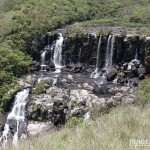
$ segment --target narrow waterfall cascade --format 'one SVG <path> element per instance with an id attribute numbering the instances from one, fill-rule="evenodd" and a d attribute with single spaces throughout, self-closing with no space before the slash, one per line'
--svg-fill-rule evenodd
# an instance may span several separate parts
<path id="1" fill-rule="evenodd" d="M 30 90 L 29 89 L 25 89 L 20 92 L 18 92 L 15 98 L 15 100 L 12 110 L 9 114 L 8 116 L 5 124 L 3 133 L 0 140 L 3 146 L 5 146 L 8 142 L 8 141 L 11 137 L 12 135 L 12 143 L 15 144 L 16 144 L 19 138 L 24 132 L 25 135 L 26 130 L 25 113 L 25 106 L 26 106 L 29 93 Z M 14 124 L 16 124 L 15 128 L 14 128 Z M 13 132 L 12 129 L 12 125 L 14 129 L 13 128 Z"/>
<path id="2" fill-rule="evenodd" d="M 114 64 L 113 63 L 114 49 L 115 37 L 114 35 L 109 35 L 107 43 L 106 53 L 105 62 L 105 68 L 107 71 L 108 67 L 110 67 Z"/>
<path id="3" fill-rule="evenodd" d="M 81 62 L 81 57 L 82 49 L 80 47 L 79 51 L 78 60 L 78 64 L 82 63 Z"/>
<path id="4" fill-rule="evenodd" d="M 100 36 L 97 49 L 97 53 L 96 64 L 96 70 L 95 68 L 94 72 L 91 73 L 90 78 L 98 78 L 99 76 L 99 71 L 100 67 L 99 69 L 100 61 L 100 53 L 102 38 L 102 36 Z"/>
<path id="5" fill-rule="evenodd" d="M 58 39 L 56 41 L 54 50 L 53 59 L 53 60 L 55 67 L 57 73 L 61 72 L 61 68 L 65 67 L 63 65 L 62 55 L 63 45 L 63 43 L 64 39 L 62 35 L 62 33 L 57 34 L 59 35 Z"/>
<path id="6" fill-rule="evenodd" d="M 111 41 L 111 45 L 110 54 L 110 59 L 109 66 L 112 66 L 113 64 L 114 48 L 115 38 L 115 37 L 113 34 Z"/>
<path id="7" fill-rule="evenodd" d="M 136 48 L 135 55 L 135 59 L 139 60 L 138 59 L 138 50 Z"/>
<path id="8" fill-rule="evenodd" d="M 46 51 L 47 53 L 46 48 L 43 53 L 42 51 L 41 58 L 41 70 L 45 71 L 45 67 L 46 65 L 45 61 Z"/>

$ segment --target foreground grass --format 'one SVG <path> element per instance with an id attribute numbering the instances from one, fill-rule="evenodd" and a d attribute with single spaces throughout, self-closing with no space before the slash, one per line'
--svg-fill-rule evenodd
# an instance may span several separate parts
<path id="1" fill-rule="evenodd" d="M 55 150 L 102 150 L 109 149 L 122 150 L 137 149 L 137 147 L 132 147 L 129 143 L 130 139 L 150 139 L 150 110 L 148 104 L 147 107 L 143 109 L 140 108 L 136 106 L 123 107 L 117 108 L 112 111 L 108 114 L 102 116 L 95 121 L 92 121 L 81 124 L 76 128 L 70 129 L 67 128 L 62 130 L 58 132 L 50 133 L 46 135 L 26 141 L 21 141 L 17 147 L 10 147 L 7 149 L 11 150 L 15 149 L 22 150 L 50 150 L 48 149 Z M 138 147 L 138 149 L 146 149 L 146 147 Z M 148 146 L 147 149 L 149 148 Z"/>

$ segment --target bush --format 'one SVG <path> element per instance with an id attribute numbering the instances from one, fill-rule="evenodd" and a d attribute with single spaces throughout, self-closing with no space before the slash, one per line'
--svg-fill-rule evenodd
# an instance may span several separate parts
<path id="1" fill-rule="evenodd" d="M 47 80 L 43 80 L 45 81 L 42 81 L 36 84 L 35 88 L 33 89 L 32 93 L 37 95 L 41 94 L 45 92 L 45 89 L 49 81 Z"/>
<path id="2" fill-rule="evenodd" d="M 96 105 L 93 106 L 91 110 L 91 119 L 95 119 L 100 116 L 104 114 L 105 114 L 109 113 L 110 109 L 109 107 L 96 104 Z"/>
<path id="3" fill-rule="evenodd" d="M 73 117 L 66 123 L 66 127 L 70 128 L 74 128 L 75 127 L 83 122 L 83 119 L 78 119 L 77 117 Z"/>

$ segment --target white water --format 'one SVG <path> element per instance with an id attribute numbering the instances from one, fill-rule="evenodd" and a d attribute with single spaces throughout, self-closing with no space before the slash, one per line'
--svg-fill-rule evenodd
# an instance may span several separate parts
<path id="1" fill-rule="evenodd" d="M 98 44 L 97 53 L 96 66 L 96 70 L 95 68 L 94 72 L 91 73 L 90 78 L 98 78 L 99 76 L 99 67 L 100 57 L 99 59 L 100 55 L 100 50 L 101 46 L 102 36 L 100 36 Z"/>
<path id="2" fill-rule="evenodd" d="M 45 65 L 45 61 L 46 49 L 41 55 L 41 64 L 44 65 Z"/>
<path id="3" fill-rule="evenodd" d="M 107 71 L 108 67 L 110 67 L 114 64 L 113 63 L 114 49 L 115 37 L 114 35 L 110 35 L 107 42 L 106 56 L 105 59 L 105 68 Z"/>
<path id="4" fill-rule="evenodd" d="M 138 50 L 136 49 L 135 55 L 135 59 L 138 60 Z"/>
<path id="5" fill-rule="evenodd" d="M 27 100 L 29 93 L 29 89 L 25 89 L 22 91 L 17 93 L 16 98 L 15 96 L 15 101 L 11 112 L 9 114 L 7 118 L 7 119 L 4 129 L 3 133 L 0 140 L 1 141 L 3 146 L 5 146 L 8 142 L 9 137 L 10 135 L 9 120 L 13 120 L 17 122 L 17 127 L 16 134 L 15 132 L 12 139 L 12 143 L 15 144 L 17 143 L 18 139 L 18 132 L 20 131 L 18 131 L 20 123 L 24 123 L 25 125 L 25 108 L 27 101 Z"/>
<path id="6" fill-rule="evenodd" d="M 110 60 L 109 65 L 112 66 L 113 64 L 114 48 L 115 38 L 115 37 L 113 34 L 111 41 L 111 45 L 110 54 Z"/>
<path id="7" fill-rule="evenodd" d="M 41 54 L 41 70 L 46 70 L 44 69 L 46 65 L 45 62 L 46 50 Z"/>
<path id="8" fill-rule="evenodd" d="M 63 46 L 62 48 L 64 39 L 61 32 L 60 34 L 59 32 L 59 36 L 57 40 L 56 41 L 55 47 L 54 50 L 53 61 L 55 66 L 56 72 L 57 73 L 61 72 L 61 68 L 63 68 L 62 59 L 62 54 Z"/>

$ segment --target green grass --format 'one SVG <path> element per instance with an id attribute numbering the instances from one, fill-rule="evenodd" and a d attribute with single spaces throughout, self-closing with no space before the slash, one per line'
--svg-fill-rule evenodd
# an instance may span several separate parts
<path id="1" fill-rule="evenodd" d="M 141 82 L 138 89 L 135 94 L 136 94 L 136 99 L 135 97 L 136 101 L 136 104 L 142 106 L 143 107 L 150 103 L 150 78 L 147 79 Z"/>
<path id="2" fill-rule="evenodd" d="M 59 131 L 48 133 L 46 135 L 36 138 L 25 141 L 21 141 L 17 147 L 18 148 L 9 147 L 9 150 L 13 149 L 26 150 L 30 149 L 31 150 L 50 150 L 48 149 L 55 150 L 92 150 L 90 149 L 96 150 L 100 150 L 98 149 L 105 150 L 109 149 L 122 150 L 128 150 L 137 149 L 135 148 L 130 146 L 129 143 L 130 139 L 150 139 L 150 134 L 149 136 L 150 128 L 150 111 L 149 106 L 144 109 L 142 109 L 136 106 L 132 106 L 115 108 L 115 109 L 108 114 L 102 116 L 95 121 L 91 121 L 79 124 L 76 128 L 71 129 L 69 128 L 63 129 Z M 140 147 L 142 148 L 137 148 L 140 149 L 144 149 L 147 147 Z"/>

